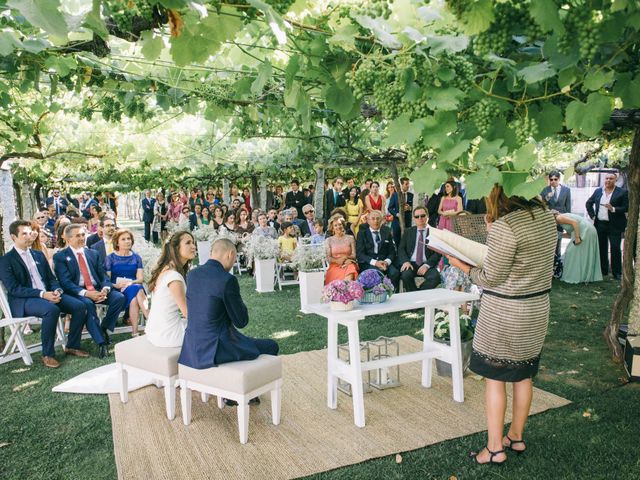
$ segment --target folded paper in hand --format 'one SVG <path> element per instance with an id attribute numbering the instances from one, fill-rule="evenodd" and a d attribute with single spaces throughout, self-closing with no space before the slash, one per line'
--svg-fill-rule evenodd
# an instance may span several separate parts
<path id="1" fill-rule="evenodd" d="M 115 283 L 116 284 L 125 283 L 129 284 L 133 283 L 133 280 L 123 277 L 117 277 Z"/>
<path id="2" fill-rule="evenodd" d="M 457 258 L 460 260 L 473 266 L 482 267 L 488 248 L 487 246 L 469 239 L 463 237 L 447 230 L 441 230 L 433 228 L 429 228 L 428 241 L 428 248 L 444 255 L 449 255 Z"/>

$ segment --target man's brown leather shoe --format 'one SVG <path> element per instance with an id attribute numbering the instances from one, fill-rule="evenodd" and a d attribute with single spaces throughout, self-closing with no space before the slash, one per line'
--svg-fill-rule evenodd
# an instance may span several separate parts
<path id="1" fill-rule="evenodd" d="M 42 358 L 42 362 L 46 367 L 51 368 L 58 368 L 60 365 L 58 361 L 53 357 L 43 356 Z"/>
<path id="2" fill-rule="evenodd" d="M 70 349 L 64 349 L 65 354 L 78 357 L 85 358 L 90 356 L 88 352 L 78 349 L 74 349 L 68 348 Z"/>

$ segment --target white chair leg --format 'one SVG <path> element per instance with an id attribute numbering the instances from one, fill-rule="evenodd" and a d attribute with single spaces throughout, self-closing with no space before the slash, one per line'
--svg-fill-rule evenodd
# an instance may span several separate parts
<path id="1" fill-rule="evenodd" d="M 246 444 L 248 440 L 249 413 L 249 407 L 248 402 L 244 401 L 240 401 L 237 407 L 238 424 L 239 430 L 240 444 Z"/>
<path id="2" fill-rule="evenodd" d="M 205 392 L 201 392 L 201 399 L 203 403 L 207 403 L 209 398 L 209 394 Z"/>
<path id="3" fill-rule="evenodd" d="M 128 403 L 128 373 L 123 364 L 118 364 L 118 368 L 120 372 L 120 397 L 122 403 Z"/>
<path id="4" fill-rule="evenodd" d="M 280 424 L 281 404 L 281 387 L 279 383 L 276 388 L 271 391 L 271 400 L 272 418 L 272 422 L 275 426 Z"/>
<path id="5" fill-rule="evenodd" d="M 20 353 L 21 352 L 24 363 L 29 366 L 33 365 L 33 361 L 26 345 L 22 336 L 22 331 L 21 333 L 20 328 L 16 328 L 13 334 L 15 337 L 15 345 Z"/>
<path id="6" fill-rule="evenodd" d="M 172 421 L 175 417 L 175 399 L 176 391 L 174 382 L 170 379 L 167 379 L 165 383 L 164 390 L 167 418 Z"/>
<path id="7" fill-rule="evenodd" d="M 184 425 L 189 425 L 191 422 L 191 397 L 192 399 L 191 390 L 188 388 L 186 380 L 182 380 L 180 385 L 181 389 L 181 404 L 183 420 Z"/>
<path id="8" fill-rule="evenodd" d="M 217 396 L 217 405 L 219 409 L 223 409 L 224 408 L 224 404 L 223 397 L 221 396 Z"/>

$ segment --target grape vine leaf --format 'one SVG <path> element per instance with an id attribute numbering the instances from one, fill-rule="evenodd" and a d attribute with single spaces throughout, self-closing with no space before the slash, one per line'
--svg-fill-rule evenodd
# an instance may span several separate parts
<path id="1" fill-rule="evenodd" d="M 562 130 L 564 120 L 561 107 L 552 103 L 545 102 L 540 110 L 534 107 L 530 107 L 530 114 L 535 120 L 538 126 L 538 133 L 533 137 L 537 140 L 541 140 L 554 134 Z"/>
<path id="2" fill-rule="evenodd" d="M 290 88 L 285 88 L 284 97 L 284 101 L 285 105 L 289 108 L 295 108 L 298 103 L 298 97 L 302 88 L 299 82 L 296 81 L 291 84 Z"/>
<path id="3" fill-rule="evenodd" d="M 621 73 L 618 77 L 613 90 L 614 96 L 621 99 L 625 108 L 636 108 L 640 107 L 640 74 L 633 78 L 631 73 Z"/>
<path id="4" fill-rule="evenodd" d="M 442 35 L 436 36 L 426 35 L 427 44 L 430 46 L 430 53 L 435 55 L 445 51 L 456 53 L 463 51 L 469 46 L 469 37 L 462 35 Z"/>
<path id="5" fill-rule="evenodd" d="M 453 139 L 449 138 L 444 144 L 440 153 L 438 156 L 438 162 L 451 163 L 460 157 L 464 153 L 467 151 L 470 145 L 470 141 L 465 139 L 461 140 L 456 143 Z"/>
<path id="6" fill-rule="evenodd" d="M 535 145 L 532 143 L 528 143 L 519 148 L 514 154 L 513 159 L 513 165 L 516 170 L 523 171 L 529 171 L 534 164 L 537 160 L 537 156 L 535 153 Z"/>
<path id="7" fill-rule="evenodd" d="M 153 35 L 153 32 L 149 31 L 143 31 L 141 37 L 143 44 L 141 51 L 146 60 L 152 61 L 156 60 L 160 55 L 164 46 L 164 43 L 162 37 Z"/>
<path id="8" fill-rule="evenodd" d="M 387 127 L 387 136 L 382 143 L 383 146 L 389 146 L 407 144 L 412 144 L 420 137 L 424 124 L 419 120 L 412 122 L 410 120 L 410 114 L 405 112 L 390 123 Z"/>
<path id="9" fill-rule="evenodd" d="M 601 129 L 603 124 L 609 120 L 612 108 L 610 99 L 598 93 L 593 93 L 588 96 L 587 104 L 575 99 L 567 106 L 565 119 L 567 127 L 571 129 L 579 132 L 588 137 L 592 137 L 598 134 Z"/>
<path id="10" fill-rule="evenodd" d="M 336 112 L 342 116 L 348 115 L 352 110 L 355 99 L 350 88 L 343 82 L 338 82 L 327 87 L 324 92 L 325 103 L 327 107 Z"/>
<path id="11" fill-rule="evenodd" d="M 588 73 L 585 78 L 584 82 L 584 86 L 587 90 L 594 91 L 598 90 L 604 86 L 613 82 L 615 77 L 615 72 L 612 70 L 606 72 L 601 69 L 596 70 Z"/>
<path id="12" fill-rule="evenodd" d="M 61 57 L 49 56 L 45 61 L 44 65 L 48 70 L 52 70 L 56 72 L 60 77 L 64 77 L 68 76 L 71 71 L 77 67 L 77 62 L 73 57 L 69 57 L 59 56 Z"/>
<path id="13" fill-rule="evenodd" d="M 467 198 L 472 199 L 478 199 L 488 195 L 491 191 L 495 183 L 499 183 L 501 179 L 501 172 L 494 166 L 486 166 L 478 171 L 465 176 L 465 190 Z"/>
<path id="14" fill-rule="evenodd" d="M 329 44 L 343 48 L 346 51 L 350 51 L 355 49 L 355 38 L 359 31 L 358 27 L 350 22 L 343 24 L 337 29 L 332 37 L 328 40 Z"/>
<path id="15" fill-rule="evenodd" d="M 468 35 L 475 35 L 486 31 L 494 20 L 495 17 L 491 0 L 477 0 L 479 1 L 472 2 L 468 9 L 462 14 L 461 20 L 464 32 Z"/>
<path id="16" fill-rule="evenodd" d="M 518 71 L 518 75 L 523 78 L 526 83 L 530 84 L 538 82 L 544 80 L 553 76 L 556 74 L 556 71 L 547 61 L 528 66 Z"/>
<path id="17" fill-rule="evenodd" d="M 436 167 L 434 162 L 428 162 L 423 165 L 411 173 L 410 177 L 413 183 L 416 193 L 423 193 L 432 194 L 443 183 L 447 180 L 448 176 L 447 172 Z"/>
<path id="18" fill-rule="evenodd" d="M 260 64 L 258 68 L 258 75 L 254 81 L 251 86 L 251 92 L 256 95 L 262 93 L 264 86 L 268 83 L 272 76 L 272 67 L 271 63 L 267 60 Z"/>
<path id="19" fill-rule="evenodd" d="M 514 189 L 520 184 L 524 183 L 529 175 L 527 172 L 501 171 L 501 184 L 505 193 L 505 195 L 510 196 L 514 195 Z"/>
<path id="20" fill-rule="evenodd" d="M 460 90 L 454 87 L 448 87 L 446 88 L 433 88 L 428 90 L 427 95 L 427 106 L 434 110 L 440 110 L 447 111 L 456 110 L 458 107 L 460 98 L 464 97 L 464 93 Z"/>
<path id="21" fill-rule="evenodd" d="M 91 11 L 86 16 L 82 25 L 90 29 L 101 38 L 104 40 L 108 39 L 109 33 L 104 22 L 99 14 Z"/>
<path id="22" fill-rule="evenodd" d="M 14 31 L 10 30 L 0 31 L 0 55 L 6 56 L 10 55 L 15 49 L 22 47 L 22 43 L 19 39 Z"/>
<path id="23" fill-rule="evenodd" d="M 67 38 L 68 27 L 65 19 L 60 9 L 60 0 L 9 0 L 6 5 L 17 10 L 34 26 L 38 27 L 55 36 L 61 38 Z"/>
<path id="24" fill-rule="evenodd" d="M 540 26 L 543 32 L 554 31 L 560 33 L 564 32 L 564 26 L 560 18 L 558 8 L 556 4 L 553 0 L 537 0 L 530 3 L 530 13 L 535 22 Z"/>
<path id="25" fill-rule="evenodd" d="M 288 25 L 284 21 L 280 15 L 268 4 L 259 0 L 247 0 L 248 3 L 263 13 L 269 26 L 280 45 L 283 45 L 287 43 L 287 37 L 286 30 Z"/>
<path id="26" fill-rule="evenodd" d="M 530 199 L 539 195 L 542 190 L 547 184 L 546 178 L 543 175 L 535 180 L 518 184 L 513 188 L 512 195 L 522 197 L 526 199 Z"/>
<path id="27" fill-rule="evenodd" d="M 502 139 L 497 139 L 490 141 L 483 139 L 478 146 L 478 149 L 474 155 L 474 159 L 477 164 L 481 163 L 485 160 L 492 156 L 496 158 L 500 158 L 506 154 L 508 150 L 507 147 L 502 147 L 504 140 Z"/>
<path id="28" fill-rule="evenodd" d="M 353 17 L 360 25 L 370 30 L 383 46 L 392 49 L 398 49 L 402 47 L 402 43 L 390 32 L 392 29 L 388 23 L 381 18 L 376 18 L 376 19 L 363 15 L 357 15 Z"/>

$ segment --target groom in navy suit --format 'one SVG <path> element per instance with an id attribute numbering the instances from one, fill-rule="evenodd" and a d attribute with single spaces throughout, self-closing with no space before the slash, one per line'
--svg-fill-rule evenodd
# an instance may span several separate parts
<path id="1" fill-rule="evenodd" d="M 71 313 L 71 322 L 65 350 L 68 356 L 89 357 L 88 353 L 80 350 L 81 333 L 87 317 L 87 311 L 83 304 L 69 295 L 64 294 L 50 267 L 45 255 L 40 251 L 30 249 L 33 240 L 30 221 L 16 220 L 10 224 L 9 231 L 15 247 L 0 259 L 0 279 L 6 288 L 11 313 L 17 317 L 34 316 L 42 319 L 41 335 L 43 363 L 46 367 L 57 368 L 59 364 L 55 357 L 55 339 L 57 323 L 61 312 Z"/>
<path id="2" fill-rule="evenodd" d="M 84 304 L 88 313 L 87 328 L 95 342 L 99 345 L 101 358 L 109 354 L 107 347 L 109 341 L 108 330 L 113 331 L 120 312 L 124 309 L 126 302 L 126 296 L 114 289 L 106 274 L 98 253 L 90 249 L 85 248 L 85 234 L 84 226 L 79 224 L 68 224 L 63 233 L 69 246 L 54 255 L 54 269 L 62 287 L 66 293 L 72 295 Z M 107 312 L 101 324 L 98 319 L 96 308 L 97 303 L 105 303 L 108 307 Z"/>
<path id="3" fill-rule="evenodd" d="M 278 344 L 274 340 L 250 338 L 239 332 L 238 328 L 243 328 L 248 324 L 249 318 L 247 309 L 241 297 L 239 285 L 236 277 L 229 273 L 236 260 L 236 247 L 229 239 L 218 239 L 212 246 L 210 259 L 203 265 L 190 271 L 187 277 L 187 307 L 189 321 L 187 326 L 180 356 L 179 363 L 195 369 L 204 369 L 231 362 L 256 359 L 261 354 L 277 355 L 279 350 Z"/>

